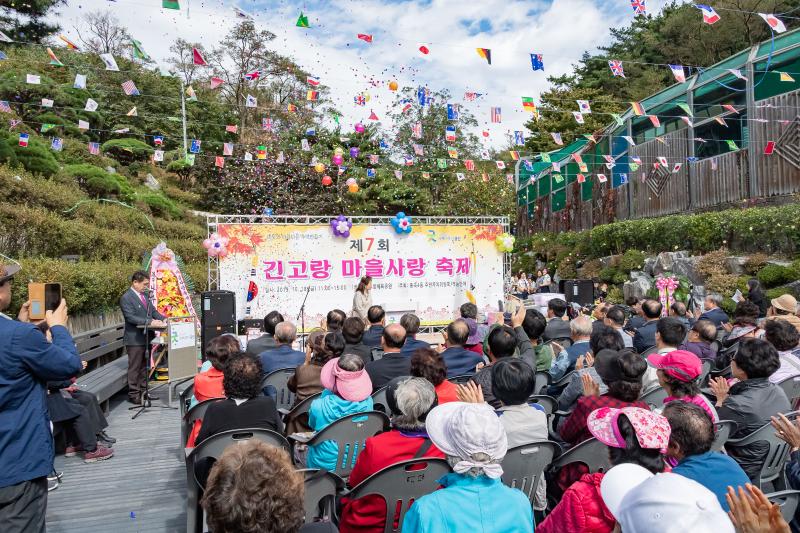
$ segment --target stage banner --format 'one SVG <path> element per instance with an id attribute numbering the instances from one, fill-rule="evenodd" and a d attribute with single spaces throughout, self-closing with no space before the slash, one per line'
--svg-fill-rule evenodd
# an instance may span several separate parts
<path id="1" fill-rule="evenodd" d="M 220 235 L 229 239 L 226 256 L 219 259 L 219 288 L 236 293 L 237 318 L 261 318 L 272 310 L 279 310 L 288 320 L 295 321 L 307 291 L 305 314 L 306 331 L 317 326 L 329 310 L 338 308 L 350 314 L 355 289 L 361 276 L 373 277 L 372 302 L 385 308 L 389 322 L 396 321 L 405 312 L 416 312 L 424 325 L 448 324 L 458 313 L 458 307 L 473 297 L 481 313 L 496 310 L 498 301 L 503 299 L 503 254 L 496 248 L 495 237 L 504 232 L 501 225 L 414 225 L 411 234 L 398 234 L 391 225 L 354 224 L 347 238 L 334 236 L 330 224 L 265 224 L 220 224 L 217 229 Z"/>

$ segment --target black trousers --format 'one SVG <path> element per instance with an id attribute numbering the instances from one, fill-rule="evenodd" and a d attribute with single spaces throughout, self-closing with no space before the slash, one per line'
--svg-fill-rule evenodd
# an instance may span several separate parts
<path id="1" fill-rule="evenodd" d="M 73 445 L 79 443 L 85 451 L 94 451 L 97 446 L 97 439 L 96 435 L 100 430 L 96 428 L 87 410 L 74 399 L 68 399 L 67 401 L 75 403 L 75 408 L 80 412 L 77 417 L 57 423 L 56 426 L 60 426 L 65 431 L 68 443 Z"/>
<path id="2" fill-rule="evenodd" d="M 47 501 L 47 480 L 45 476 L 0 489 L 0 521 L 3 533 L 43 533 L 47 530 L 45 524 Z"/>
<path id="3" fill-rule="evenodd" d="M 100 406 L 95 395 L 91 393 L 82 390 L 78 390 L 71 393 L 72 397 L 80 403 L 85 408 L 95 430 L 96 434 L 108 427 L 108 423 Z"/>
<path id="4" fill-rule="evenodd" d="M 127 376 L 128 382 L 128 395 L 131 400 L 137 401 L 139 400 L 145 388 L 146 370 L 146 358 L 149 354 L 146 353 L 146 346 L 126 346 L 126 350 L 128 354 L 128 372 Z"/>

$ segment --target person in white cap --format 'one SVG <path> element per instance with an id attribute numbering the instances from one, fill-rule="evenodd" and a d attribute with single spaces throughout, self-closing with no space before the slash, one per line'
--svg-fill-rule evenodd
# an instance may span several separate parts
<path id="1" fill-rule="evenodd" d="M 500 480 L 503 470 L 500 464 L 507 451 L 507 436 L 498 417 L 489 405 L 459 402 L 451 402 L 434 408 L 426 418 L 426 427 L 430 439 L 446 456 L 454 471 L 438 481 L 444 488 L 416 500 L 407 513 L 402 527 L 403 533 L 459 531 L 489 533 L 532 533 L 534 525 L 531 504 L 520 490 L 507 487 Z"/>
<path id="2" fill-rule="evenodd" d="M 654 474 L 645 468 L 634 464 L 624 463 L 611 468 L 605 475 L 601 483 L 601 492 L 604 502 L 616 519 L 623 533 L 731 533 L 735 531 L 733 524 L 721 506 L 715 494 L 695 481 L 680 475 L 671 473 Z"/>

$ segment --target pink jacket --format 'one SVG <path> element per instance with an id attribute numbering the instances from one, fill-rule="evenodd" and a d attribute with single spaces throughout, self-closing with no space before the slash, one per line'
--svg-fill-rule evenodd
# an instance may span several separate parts
<path id="1" fill-rule="evenodd" d="M 615 519 L 603 502 L 600 491 L 600 486 L 604 473 L 595 473 L 593 474 L 585 474 L 565 491 L 561 500 L 551 513 L 535 529 L 536 533 L 611 533 L 615 525 Z"/>

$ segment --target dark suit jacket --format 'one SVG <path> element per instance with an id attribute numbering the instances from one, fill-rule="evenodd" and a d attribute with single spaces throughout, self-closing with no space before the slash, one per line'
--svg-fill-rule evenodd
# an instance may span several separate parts
<path id="1" fill-rule="evenodd" d="M 397 377 L 410 375 L 410 357 L 406 356 L 401 353 L 394 352 L 385 354 L 381 359 L 371 362 L 366 365 L 367 372 L 371 379 L 374 391 L 388 384 L 388 382 Z"/>
<path id="2" fill-rule="evenodd" d="M 264 375 L 274 371 L 285 368 L 295 368 L 303 363 L 305 359 L 305 354 L 300 351 L 292 349 L 289 345 L 281 345 L 273 349 L 266 350 L 260 354 Z"/>
<path id="3" fill-rule="evenodd" d="M 699 320 L 707 320 L 711 322 L 718 328 L 720 328 L 722 323 L 729 322 L 729 317 L 721 308 L 715 308 L 702 313 L 698 319 Z"/>
<path id="4" fill-rule="evenodd" d="M 265 332 L 261 337 L 255 338 L 247 343 L 246 353 L 257 356 L 261 354 L 262 352 L 276 348 L 276 344 L 273 336 Z"/>
<path id="5" fill-rule="evenodd" d="M 148 314 L 151 320 L 163 320 L 166 318 L 157 311 L 150 300 L 146 298 L 147 304 L 147 308 L 142 302 L 139 295 L 130 287 L 122 296 L 120 300 L 120 306 L 125 320 L 125 324 L 123 341 L 125 346 L 147 346 L 147 341 L 143 329 L 136 327 L 148 323 Z"/>
<path id="6" fill-rule="evenodd" d="M 451 378 L 456 376 L 475 373 L 475 368 L 478 363 L 483 362 L 483 358 L 475 352 L 466 349 L 460 346 L 455 346 L 446 349 L 440 354 L 447 367 L 447 378 Z"/>
<path id="7" fill-rule="evenodd" d="M 371 347 L 366 345 L 363 341 L 356 344 L 347 344 L 346 342 L 343 354 L 347 353 L 354 354 L 358 355 L 363 360 L 365 364 L 372 361 Z"/>
<path id="8" fill-rule="evenodd" d="M 645 323 L 645 324 L 636 330 L 633 339 L 633 347 L 637 352 L 641 353 L 647 349 L 656 345 L 655 336 L 657 328 L 658 319 L 656 319 Z"/>
<path id="9" fill-rule="evenodd" d="M 370 347 L 379 348 L 381 347 L 381 340 L 384 328 L 381 324 L 375 324 L 370 326 L 368 330 L 366 330 L 362 338 L 362 343 Z"/>
<path id="10" fill-rule="evenodd" d="M 565 321 L 558 317 L 549 319 L 542 336 L 543 341 L 562 338 L 570 338 L 571 336 L 569 321 Z"/>
<path id="11" fill-rule="evenodd" d="M 412 356 L 417 349 L 422 348 L 430 348 L 430 344 L 426 342 L 416 339 L 412 337 L 407 337 L 404 345 L 401 351 L 402 354 L 408 357 Z"/>
<path id="12" fill-rule="evenodd" d="M 254 428 L 267 429 L 282 432 L 283 426 L 279 416 L 275 402 L 270 396 L 260 396 L 249 400 L 237 406 L 233 399 L 221 399 L 208 406 L 199 433 L 195 442 L 198 444 L 212 435 L 228 430 Z"/>

